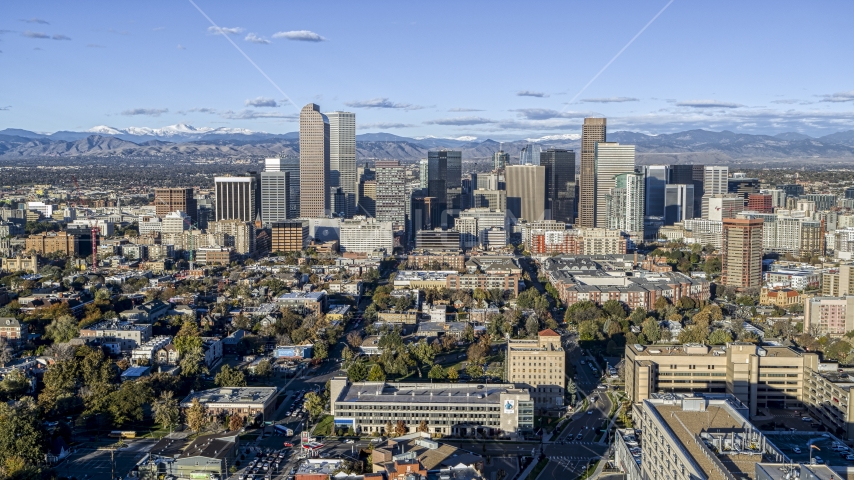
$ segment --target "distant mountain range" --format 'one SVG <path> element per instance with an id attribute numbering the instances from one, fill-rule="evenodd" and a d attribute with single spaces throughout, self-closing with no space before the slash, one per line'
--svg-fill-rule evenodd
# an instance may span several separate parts
<path id="1" fill-rule="evenodd" d="M 298 132 L 275 134 L 232 128 L 198 128 L 183 124 L 160 128 L 134 127 L 122 129 L 105 126 L 95 127 L 85 132 L 62 131 L 48 134 L 9 128 L 0 131 L 0 158 L 103 156 L 146 156 L 150 157 L 177 155 L 215 157 L 255 157 L 299 154 Z M 823 159 L 854 160 L 854 130 L 836 133 L 817 138 L 798 133 L 788 132 L 772 136 L 696 130 L 671 134 L 651 135 L 625 131 L 610 132 L 607 140 L 636 145 L 640 163 L 702 163 L 719 162 L 726 163 L 764 159 L 784 161 L 798 160 L 808 162 Z M 357 134 L 357 156 L 361 159 L 396 159 L 412 161 L 427 157 L 427 151 L 443 148 L 461 150 L 465 159 L 486 159 L 499 149 L 499 142 L 490 139 L 480 140 L 464 137 L 452 139 L 430 137 L 412 138 L 386 133 Z M 514 160 L 525 145 L 534 142 L 546 147 L 580 149 L 580 134 L 563 134 L 503 143 L 503 148 Z"/>

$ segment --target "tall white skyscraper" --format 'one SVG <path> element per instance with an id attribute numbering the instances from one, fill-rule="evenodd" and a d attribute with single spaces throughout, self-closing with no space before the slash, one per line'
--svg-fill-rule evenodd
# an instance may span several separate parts
<path id="1" fill-rule="evenodd" d="M 607 196 L 616 185 L 615 176 L 625 173 L 634 173 L 635 165 L 635 145 L 624 145 L 614 142 L 598 142 L 595 147 L 594 162 L 595 190 L 596 194 L 595 220 L 595 227 L 608 228 Z"/>
<path id="2" fill-rule="evenodd" d="M 643 240 L 645 186 L 644 175 L 639 173 L 623 173 L 615 177 L 615 186 L 606 197 L 607 228 L 627 231 L 633 238 Z"/>
<path id="3" fill-rule="evenodd" d="M 704 178 L 703 183 L 704 191 L 704 195 L 709 195 L 724 194 L 728 193 L 728 166 L 704 166 Z"/>
<path id="4" fill-rule="evenodd" d="M 347 217 L 351 217 L 355 214 L 356 206 L 357 188 L 356 155 L 356 132 L 355 113 L 337 111 L 326 114 L 330 125 L 330 187 L 341 187 L 346 196 L 347 207 L 346 211 Z"/>

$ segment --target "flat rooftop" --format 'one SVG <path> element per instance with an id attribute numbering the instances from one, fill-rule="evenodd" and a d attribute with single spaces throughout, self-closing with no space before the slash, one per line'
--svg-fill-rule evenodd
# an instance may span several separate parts
<path id="1" fill-rule="evenodd" d="M 246 404 L 248 405 L 265 404 L 275 398 L 277 391 L 277 387 L 222 387 L 196 392 L 189 395 L 183 400 L 182 405 L 187 405 L 191 403 L 193 399 L 198 398 L 201 403 L 206 404 L 215 404 L 219 403 L 228 404 Z"/>
<path id="2" fill-rule="evenodd" d="M 744 431 L 743 419 L 735 418 L 723 407 L 708 405 L 705 411 L 684 411 L 681 405 L 658 405 L 654 407 L 670 430 L 679 440 L 683 447 L 689 454 L 695 462 L 709 478 L 719 478 L 720 474 L 712 460 L 707 455 L 707 450 L 700 446 L 695 439 L 701 433 L 727 433 L 735 431 Z M 725 468 L 737 478 L 755 478 L 755 464 L 767 460 L 772 460 L 757 452 L 750 454 L 745 450 L 741 450 L 746 453 L 727 454 L 726 452 L 716 455 Z"/>
<path id="3" fill-rule="evenodd" d="M 344 389 L 336 402 L 343 403 L 369 402 L 374 403 L 405 403 L 409 402 L 447 404 L 468 404 L 472 403 L 499 404 L 501 393 L 522 393 L 526 390 L 516 389 L 514 384 L 465 384 L 439 383 L 435 384 L 363 382 L 347 385 Z"/>
<path id="4" fill-rule="evenodd" d="M 770 357 L 785 357 L 796 358 L 801 356 L 802 353 L 791 347 L 779 346 L 763 346 L 759 347 L 750 343 L 732 343 L 725 345 L 708 345 L 696 344 L 674 345 L 656 345 L 644 346 L 636 344 L 630 344 L 625 347 L 632 351 L 636 356 L 647 357 L 682 356 L 725 356 L 728 349 L 743 347 L 750 349 L 756 349 L 757 352 L 761 349 L 765 351 L 765 356 Z"/>

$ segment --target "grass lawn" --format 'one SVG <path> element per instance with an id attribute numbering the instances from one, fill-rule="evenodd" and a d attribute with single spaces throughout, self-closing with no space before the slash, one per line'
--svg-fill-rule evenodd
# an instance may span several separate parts
<path id="1" fill-rule="evenodd" d="M 318 422 L 313 431 L 315 436 L 326 436 L 331 435 L 334 418 L 332 415 L 326 415 Z"/>
<path id="2" fill-rule="evenodd" d="M 527 480 L 536 480 L 537 478 L 549 462 L 548 458 L 543 458 L 545 459 L 540 460 L 529 475 L 528 474 Z"/>
<path id="3" fill-rule="evenodd" d="M 582 476 L 578 477 L 578 480 L 584 480 L 588 479 L 593 472 L 595 472 L 597 466 L 599 462 L 600 461 L 595 461 L 597 462 L 592 463 Z"/>

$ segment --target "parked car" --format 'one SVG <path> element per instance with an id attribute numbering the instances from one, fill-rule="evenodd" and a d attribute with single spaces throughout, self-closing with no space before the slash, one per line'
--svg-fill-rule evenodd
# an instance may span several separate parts
<path id="1" fill-rule="evenodd" d="M 798 447 L 796 446 L 792 448 L 793 453 L 798 454 L 799 454 L 801 453 L 801 449 Z"/>

